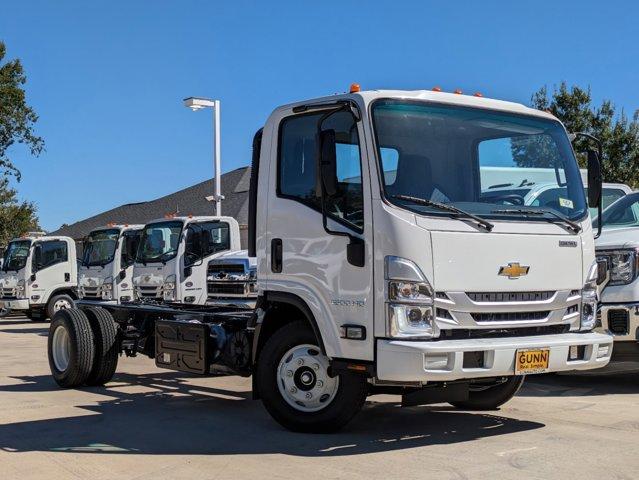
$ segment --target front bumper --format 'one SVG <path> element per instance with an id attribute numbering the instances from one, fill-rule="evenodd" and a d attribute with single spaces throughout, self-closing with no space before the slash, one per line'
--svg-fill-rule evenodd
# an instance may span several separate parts
<path id="1" fill-rule="evenodd" d="M 251 309 L 255 309 L 257 298 L 214 298 L 208 297 L 206 301 L 206 305 L 221 306 L 229 306 L 241 308 Z"/>
<path id="2" fill-rule="evenodd" d="M 548 372 L 602 368 L 609 363 L 612 349 L 613 338 L 608 334 L 592 332 L 590 333 L 570 333 L 524 337 L 492 338 L 461 340 L 421 341 L 410 341 L 377 339 L 377 377 L 383 381 L 406 382 L 450 381 L 462 379 L 496 377 L 514 375 L 515 365 L 515 357 L 517 350 L 535 348 L 549 348 L 550 352 Z M 464 368 L 464 357 L 466 352 L 484 352 L 484 365 L 480 368 Z M 568 360 L 570 346 L 585 346 L 584 359 Z M 597 358 L 598 348 L 608 346 L 608 352 L 602 358 Z"/>
<path id="3" fill-rule="evenodd" d="M 0 308 L 5 308 L 13 310 L 29 310 L 30 306 L 30 303 L 28 299 L 12 299 L 10 300 L 0 300 Z"/>

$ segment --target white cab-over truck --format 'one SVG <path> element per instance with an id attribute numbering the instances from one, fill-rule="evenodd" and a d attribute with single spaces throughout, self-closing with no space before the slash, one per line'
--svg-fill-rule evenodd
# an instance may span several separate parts
<path id="1" fill-rule="evenodd" d="M 596 320 L 596 265 L 592 227 L 578 166 L 565 129 L 554 116 L 517 104 L 478 97 L 430 91 L 355 91 L 347 94 L 299 102 L 277 108 L 254 138 L 249 205 L 249 255 L 257 257 L 258 300 L 255 311 L 230 307 L 109 306 L 98 310 L 85 306 L 58 314 L 50 328 L 49 355 L 53 377 L 63 388 L 105 383 L 112 377 L 118 352 L 147 354 L 160 367 L 204 374 L 221 370 L 253 377 L 254 398 L 261 398 L 268 412 L 281 424 L 296 431 L 332 431 L 344 425 L 359 411 L 368 395 L 383 392 L 400 394 L 404 405 L 449 402 L 463 409 L 494 409 L 514 396 L 526 374 L 598 368 L 607 365 L 612 351 L 612 336 L 593 332 Z M 521 196 L 485 197 L 488 186 L 481 183 L 481 168 L 495 166 L 554 167 L 556 182 L 567 190 L 554 207 L 524 206 Z M 589 151 L 589 203 L 595 205 L 601 200 L 601 171 L 597 153 Z"/>
<path id="2" fill-rule="evenodd" d="M 101 303 L 110 303 L 129 302 L 133 300 L 133 266 L 141 235 L 143 225 L 109 224 L 110 225 L 92 231 L 86 238 L 78 276 L 78 298 L 88 301 L 95 301 Z"/>
<path id="3" fill-rule="evenodd" d="M 639 193 L 631 193 L 615 202 L 602 213 L 602 234 L 596 241 L 596 255 L 599 265 L 600 304 L 599 309 L 600 322 L 599 329 L 613 335 L 614 341 L 613 357 L 606 371 L 639 371 Z"/>
<path id="4" fill-rule="evenodd" d="M 59 310 L 72 308 L 76 299 L 77 271 L 76 246 L 73 238 L 61 236 L 48 236 L 42 233 L 31 233 L 10 242 L 6 249 L 0 274 L 0 308 L 7 308 L 14 312 L 21 312 L 32 320 L 50 318 Z"/>
<path id="5" fill-rule="evenodd" d="M 133 269 L 133 280 L 135 299 L 142 302 L 165 303 L 180 303 L 194 305 L 204 305 L 207 300 L 207 278 L 208 262 L 223 252 L 240 249 L 240 234 L 238 221 L 231 217 L 197 216 L 172 217 L 154 221 L 145 225 Z"/>
<path id="6" fill-rule="evenodd" d="M 255 308 L 258 294 L 257 287 L 257 258 L 248 256 L 248 250 L 225 252 L 209 262 L 207 277 L 208 298 L 207 296 L 207 305 L 230 305 L 248 308 Z"/>

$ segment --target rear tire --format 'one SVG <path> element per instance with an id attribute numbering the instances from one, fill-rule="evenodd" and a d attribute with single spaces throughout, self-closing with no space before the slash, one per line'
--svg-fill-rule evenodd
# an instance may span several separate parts
<path id="1" fill-rule="evenodd" d="M 110 381 L 113 377 L 116 370 L 119 356 L 119 350 L 116 325 L 111 314 L 106 310 L 102 308 L 89 308 L 84 311 L 90 324 L 95 343 L 93 362 L 93 367 L 88 377 L 84 383 L 88 386 L 101 386 Z"/>
<path id="2" fill-rule="evenodd" d="M 322 433 L 333 432 L 343 427 L 357 414 L 364 404 L 368 391 L 368 385 L 365 377 L 357 374 L 344 373 L 334 377 L 328 376 L 328 358 L 321 353 L 315 335 L 305 322 L 298 321 L 287 325 L 275 332 L 266 342 L 259 356 L 255 381 L 260 396 L 266 409 L 276 421 L 289 430 L 300 432 Z"/>
<path id="3" fill-rule="evenodd" d="M 463 401 L 449 402 L 458 409 L 482 411 L 483 410 L 493 410 L 504 404 L 514 397 L 521 387 L 524 381 L 524 376 L 513 376 L 508 378 L 505 382 L 493 386 L 480 388 L 478 385 L 473 390 L 473 385 L 471 384 L 468 400 Z"/>
<path id="4" fill-rule="evenodd" d="M 47 304 L 46 309 L 46 314 L 47 318 L 52 319 L 58 311 L 66 309 L 73 309 L 75 306 L 73 298 L 66 294 L 57 294 L 52 297 Z"/>
<path id="5" fill-rule="evenodd" d="M 65 309 L 56 313 L 51 322 L 48 339 L 48 356 L 50 368 L 55 381 L 60 386 L 64 388 L 72 388 L 84 384 L 92 371 L 95 348 L 93 335 L 88 318 L 80 309 Z"/>

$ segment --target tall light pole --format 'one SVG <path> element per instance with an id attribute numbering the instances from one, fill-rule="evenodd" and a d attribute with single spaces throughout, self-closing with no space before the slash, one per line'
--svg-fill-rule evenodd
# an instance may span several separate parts
<path id="1" fill-rule="evenodd" d="M 216 215 L 221 217 L 221 203 L 224 197 L 221 193 L 221 154 L 220 145 L 221 141 L 220 130 L 220 101 L 197 97 L 184 98 L 184 105 L 194 111 L 200 110 L 206 108 L 212 108 L 213 112 L 213 152 L 214 170 L 215 188 L 214 195 L 205 197 L 209 201 L 214 201 L 216 205 Z"/>

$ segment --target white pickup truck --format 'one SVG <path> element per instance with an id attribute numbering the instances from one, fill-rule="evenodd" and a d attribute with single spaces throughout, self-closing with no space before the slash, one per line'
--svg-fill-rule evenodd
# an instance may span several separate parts
<path id="1" fill-rule="evenodd" d="M 639 370 L 639 193 L 632 193 L 615 202 L 602 213 L 602 234 L 596 241 L 596 254 L 599 265 L 600 305 L 599 309 L 600 321 L 600 329 L 613 335 L 614 347 L 612 360 L 607 371 Z"/>
<path id="2" fill-rule="evenodd" d="M 464 409 L 495 409 L 514 396 L 527 374 L 599 368 L 610 362 L 612 336 L 595 332 L 597 267 L 589 208 L 601 202 L 601 168 L 597 152 L 588 151 L 589 183 L 588 204 L 575 157 L 565 127 L 552 115 L 509 102 L 435 91 L 361 91 L 354 86 L 350 93 L 297 102 L 276 108 L 254 137 L 249 206 L 248 254 L 257 258 L 258 296 L 256 310 L 224 306 L 108 305 L 101 309 L 85 306 L 57 314 L 50 328 L 48 349 L 52 375 L 62 387 L 102 384 L 112 378 L 119 353 L 148 355 L 160 367 L 205 375 L 220 371 L 253 377 L 254 398 L 260 398 L 273 418 L 292 431 L 330 432 L 344 426 L 362 407 L 368 394 L 399 393 L 405 406 L 447 402 Z M 549 167 L 555 169 L 555 182 L 566 191 L 553 206 L 525 205 L 522 195 L 489 196 L 481 175 L 482 168 L 508 165 L 519 169 Z M 184 224 L 164 225 L 159 247 L 137 257 L 159 272 L 154 288 L 179 298 L 173 283 L 159 276 L 175 251 L 179 260 L 185 249 L 176 245 Z M 153 230 L 147 226 L 144 237 L 151 238 Z"/>
<path id="3" fill-rule="evenodd" d="M 133 265 L 139 244 L 143 225 L 124 225 L 110 224 L 105 227 L 91 231 L 86 239 L 79 272 L 78 285 L 78 298 L 86 300 L 93 300 L 101 303 L 106 302 L 110 303 L 129 302 L 133 300 Z"/>
<path id="4" fill-rule="evenodd" d="M 72 238 L 60 236 L 48 236 L 44 233 L 34 232 L 13 240 L 7 245 L 0 274 L 0 308 L 7 308 L 14 312 L 21 312 L 32 320 L 50 318 L 59 310 L 72 308 L 76 299 L 77 273 L 76 246 Z"/>
<path id="5" fill-rule="evenodd" d="M 226 305 L 241 306 L 247 308 L 255 308 L 257 297 L 257 258 L 249 256 L 247 250 L 232 251 L 221 254 L 209 262 L 207 277 L 208 296 L 207 305 Z"/>
<path id="6" fill-rule="evenodd" d="M 236 251 L 240 249 L 240 234 L 238 222 L 233 217 L 197 216 L 172 217 L 154 221 L 144 226 L 140 243 L 133 268 L 133 280 L 135 299 L 144 302 L 165 303 L 180 303 L 194 305 L 204 305 L 207 300 L 207 283 L 208 265 L 210 260 L 227 251 Z"/>

